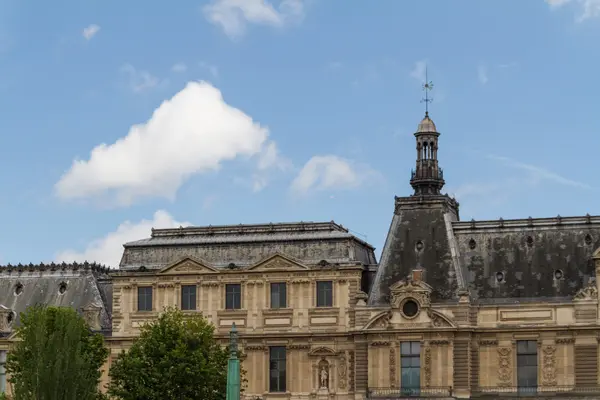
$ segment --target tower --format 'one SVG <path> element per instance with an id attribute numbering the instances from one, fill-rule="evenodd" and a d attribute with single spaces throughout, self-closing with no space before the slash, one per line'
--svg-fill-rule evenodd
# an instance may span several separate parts
<path id="1" fill-rule="evenodd" d="M 444 186 L 443 171 L 439 166 L 437 157 L 438 147 L 438 139 L 440 135 L 434 123 L 429 116 L 428 109 L 428 104 L 433 100 L 428 96 L 433 87 L 433 82 L 426 81 L 423 87 L 425 93 L 425 97 L 422 101 L 426 104 L 425 116 L 418 126 L 417 130 L 414 134 L 416 139 L 417 158 L 416 163 L 416 168 L 411 171 L 411 178 L 410 183 L 414 190 L 414 195 L 440 195 L 442 187 Z"/>
<path id="2" fill-rule="evenodd" d="M 415 133 L 417 152 L 416 168 L 412 170 L 410 183 L 415 192 L 411 196 L 395 197 L 394 213 L 369 295 L 368 305 L 389 305 L 390 287 L 411 274 L 414 269 L 419 270 L 423 280 L 433 288 L 432 299 L 440 299 L 444 300 L 455 299 L 457 291 L 464 286 L 463 272 L 453 258 L 456 253 L 456 246 L 451 223 L 459 220 L 459 206 L 456 200 L 440 192 L 444 185 L 443 173 L 438 164 L 438 139 L 440 135 L 429 115 L 428 106 L 432 100 L 429 95 L 434 84 L 427 81 L 423 86 L 425 93 L 425 116 L 419 124 Z"/>

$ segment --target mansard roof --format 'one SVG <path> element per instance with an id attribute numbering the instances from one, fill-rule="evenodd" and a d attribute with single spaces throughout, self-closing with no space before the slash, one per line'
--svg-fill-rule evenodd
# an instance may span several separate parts
<path id="1" fill-rule="evenodd" d="M 92 328 L 109 334 L 111 328 L 112 288 L 108 268 L 99 264 L 86 262 L 82 263 L 17 264 L 0 266 L 0 306 L 11 311 L 14 318 L 13 324 L 19 324 L 21 313 L 31 306 L 41 304 L 51 306 L 71 307 L 83 314 L 89 309 L 94 308 L 99 310 L 99 325 Z"/>
<path id="2" fill-rule="evenodd" d="M 172 229 L 152 229 L 151 237 L 124 244 L 125 249 L 120 265 L 121 269 L 135 269 L 143 267 L 150 269 L 159 269 L 176 259 L 189 256 L 204 260 L 216 267 L 225 267 L 231 264 L 239 266 L 249 266 L 275 253 L 279 253 L 298 260 L 307 265 L 316 264 L 322 260 L 332 263 L 345 263 L 358 262 L 369 265 L 376 264 L 373 246 L 354 235 L 341 225 L 332 222 L 305 222 L 227 225 L 219 226 L 183 227 Z"/>

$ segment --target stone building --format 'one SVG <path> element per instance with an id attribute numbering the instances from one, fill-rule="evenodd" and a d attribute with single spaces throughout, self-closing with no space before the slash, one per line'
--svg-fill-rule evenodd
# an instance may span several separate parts
<path id="1" fill-rule="evenodd" d="M 595 275 L 600 269 L 600 216 L 460 222 L 457 201 L 441 192 L 445 182 L 438 160 L 438 131 L 427 113 L 415 132 L 417 159 L 410 181 L 414 194 L 395 198 L 391 224 L 379 263 L 372 247 L 335 222 L 310 222 L 155 229 L 148 238 L 126 244 L 119 268 L 108 272 L 95 265 L 16 266 L 0 268 L 0 357 L 9 349 L 12 328 L 18 323 L 17 313 L 36 301 L 79 308 L 93 328 L 104 333 L 112 354 L 105 369 L 122 349 L 127 349 L 142 323 L 155 318 L 164 306 L 176 306 L 190 314 L 201 312 L 216 326 L 218 335 L 224 342 L 233 323 L 238 327 L 249 382 L 245 394 L 269 399 L 356 400 L 370 398 L 515 398 L 523 396 L 555 399 L 600 398 L 598 282 Z"/>

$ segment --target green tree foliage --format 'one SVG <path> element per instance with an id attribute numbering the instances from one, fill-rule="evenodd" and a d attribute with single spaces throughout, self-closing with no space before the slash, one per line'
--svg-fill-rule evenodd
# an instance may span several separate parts
<path id="1" fill-rule="evenodd" d="M 98 390 L 101 376 L 101 369 L 108 355 L 108 351 L 104 346 L 102 336 L 91 332 L 85 321 L 72 308 L 58 307 L 33 306 L 20 316 L 21 323 L 16 332 L 18 340 L 13 348 L 8 354 L 6 365 L 13 391 L 12 400 L 96 400 L 102 397 Z"/>
<path id="2" fill-rule="evenodd" d="M 140 336 L 134 340 L 131 348 L 126 352 L 122 352 L 112 365 L 110 371 L 109 395 L 125 400 L 225 400 L 227 374 L 228 350 L 220 345 L 214 337 L 214 327 L 202 315 L 186 316 L 179 310 L 169 307 L 157 319 L 142 326 Z"/>

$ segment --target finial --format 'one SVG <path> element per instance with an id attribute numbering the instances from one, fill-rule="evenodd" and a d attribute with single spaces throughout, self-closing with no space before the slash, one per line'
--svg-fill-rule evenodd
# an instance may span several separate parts
<path id="1" fill-rule="evenodd" d="M 422 99 L 421 102 L 424 102 L 426 108 L 425 117 L 428 117 L 428 106 L 433 100 L 434 99 L 429 96 L 429 92 L 433 89 L 433 82 L 428 80 L 428 74 L 427 65 L 425 68 L 425 82 L 422 86 L 424 91 L 425 91 L 425 98 Z"/>

